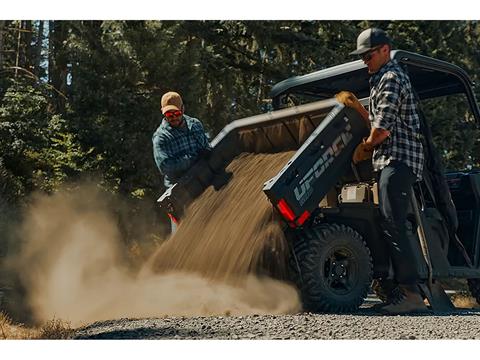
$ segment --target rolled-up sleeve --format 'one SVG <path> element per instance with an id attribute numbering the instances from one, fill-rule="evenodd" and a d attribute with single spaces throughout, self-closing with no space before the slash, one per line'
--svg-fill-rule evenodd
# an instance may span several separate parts
<path id="1" fill-rule="evenodd" d="M 388 73 L 382 79 L 378 86 L 376 104 L 376 106 L 373 110 L 373 118 L 372 127 L 379 128 L 391 131 L 399 113 L 399 109 L 401 102 L 402 85 L 394 72 Z"/>
<path id="2" fill-rule="evenodd" d="M 205 133 L 202 123 L 197 119 L 196 118 L 195 124 L 194 122 L 193 129 L 194 135 L 197 141 L 200 148 L 202 149 L 206 149 L 211 148 L 209 142 L 209 141 Z"/>

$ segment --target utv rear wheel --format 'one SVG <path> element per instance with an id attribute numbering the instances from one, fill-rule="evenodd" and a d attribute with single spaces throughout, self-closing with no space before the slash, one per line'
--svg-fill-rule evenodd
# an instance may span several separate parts
<path id="1" fill-rule="evenodd" d="M 296 283 L 300 291 L 304 308 L 308 311 L 319 312 L 349 312 L 357 310 L 366 298 L 372 279 L 372 261 L 369 250 L 360 235 L 351 228 L 344 225 L 330 224 L 322 224 L 313 228 L 303 230 L 293 244 L 294 255 L 292 253 L 290 264 L 297 268 L 296 275 L 292 278 Z"/>
<path id="2" fill-rule="evenodd" d="M 479 305 L 480 303 L 480 279 L 468 279 L 467 281 L 469 289 L 471 294 L 476 300 Z"/>

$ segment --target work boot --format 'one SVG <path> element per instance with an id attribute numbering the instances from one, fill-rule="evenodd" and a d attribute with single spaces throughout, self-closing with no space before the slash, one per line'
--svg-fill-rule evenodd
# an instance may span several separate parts
<path id="1" fill-rule="evenodd" d="M 386 279 L 380 278 L 378 279 L 374 279 L 371 287 L 373 291 L 376 295 L 382 302 L 372 306 L 372 309 L 377 310 L 380 308 L 392 303 L 398 300 L 404 294 L 400 290 L 396 281 L 392 279 Z"/>
<path id="2" fill-rule="evenodd" d="M 376 296 L 384 303 L 391 303 L 395 295 L 395 290 L 398 286 L 398 284 L 395 280 L 391 279 L 383 278 L 373 279 L 371 287 Z"/>
<path id="3" fill-rule="evenodd" d="M 403 286 L 399 285 L 399 296 L 390 303 L 378 308 L 377 311 L 383 314 L 388 315 L 397 315 L 417 313 L 428 313 L 429 311 L 423 300 L 423 299 L 419 292 L 415 286 Z"/>

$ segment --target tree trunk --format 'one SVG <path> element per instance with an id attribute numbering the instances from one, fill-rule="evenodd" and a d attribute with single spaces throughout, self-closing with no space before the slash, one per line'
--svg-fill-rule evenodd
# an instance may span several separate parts
<path id="1" fill-rule="evenodd" d="M 63 45 L 67 35 L 67 27 L 68 23 L 65 21 L 49 21 L 49 82 L 54 88 L 55 107 L 58 112 L 64 113 L 65 109 L 65 97 L 67 87 L 66 82 L 68 70 L 67 67 L 67 59 L 65 50 Z"/>
<path id="2" fill-rule="evenodd" d="M 55 67 L 54 44 L 54 39 L 55 35 L 54 30 L 54 21 L 48 21 L 48 82 L 52 85 L 53 85 L 52 76 Z"/>
<path id="3" fill-rule="evenodd" d="M 33 58 L 34 54 L 34 50 L 32 46 L 32 39 L 33 35 L 32 26 L 32 21 L 28 20 L 24 22 L 23 45 L 24 50 L 23 53 L 23 57 L 22 66 L 29 71 L 32 72 L 34 62 Z"/>
<path id="4" fill-rule="evenodd" d="M 22 21 L 18 21 L 17 28 L 17 44 L 16 48 L 15 69 L 15 78 L 17 77 L 18 73 L 18 68 L 20 65 L 21 55 L 22 51 L 21 42 L 22 37 L 21 36 L 22 24 L 23 26 Z"/>
<path id="5" fill-rule="evenodd" d="M 39 24 L 37 36 L 34 53 L 34 61 L 33 65 L 34 69 L 34 72 L 37 77 L 41 77 L 44 75 L 41 67 L 42 57 L 42 52 L 44 36 L 44 21 L 39 21 Z"/>
<path id="6" fill-rule="evenodd" d="M 4 68 L 3 67 L 4 61 L 4 36 L 5 20 L 0 20 L 0 69 Z"/>

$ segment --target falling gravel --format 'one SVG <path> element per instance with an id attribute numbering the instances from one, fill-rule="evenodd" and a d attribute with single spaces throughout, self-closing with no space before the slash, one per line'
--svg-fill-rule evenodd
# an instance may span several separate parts
<path id="1" fill-rule="evenodd" d="M 180 271 L 197 273 L 208 278 L 229 281 L 251 274 L 257 273 L 262 267 L 275 268 L 276 273 L 284 273 L 285 256 L 288 248 L 280 222 L 276 217 L 271 204 L 262 192 L 263 183 L 277 174 L 295 152 L 285 152 L 276 154 L 241 154 L 228 165 L 227 170 L 234 175 L 225 187 L 217 191 L 211 186 L 190 205 L 177 231 L 171 239 L 159 248 L 158 252 L 152 258 L 152 267 L 155 272 Z M 264 259 L 264 251 L 269 251 L 271 256 L 267 264 Z"/>

